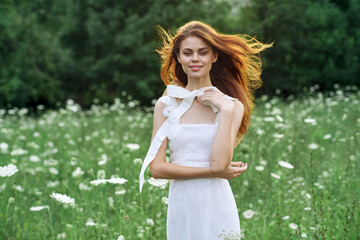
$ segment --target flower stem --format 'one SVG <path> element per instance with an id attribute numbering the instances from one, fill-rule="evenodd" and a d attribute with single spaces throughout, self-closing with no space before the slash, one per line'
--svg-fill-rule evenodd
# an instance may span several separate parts
<path id="1" fill-rule="evenodd" d="M 7 214 L 8 216 L 8 208 L 10 204 L 10 201 L 9 201 L 6 208 L 5 222 L 4 233 L 6 233 L 6 231 L 8 219 Z"/>
<path id="2" fill-rule="evenodd" d="M 313 165 L 312 152 L 311 152 L 309 161 L 310 165 L 311 174 L 312 192 L 312 197 L 313 195 L 312 202 L 312 206 L 314 218 L 314 229 L 315 227 L 314 234 L 314 238 L 317 239 L 318 239 L 317 232 L 317 228 L 318 222 L 317 217 L 316 200 L 315 187 L 314 180 Z"/>
<path id="3" fill-rule="evenodd" d="M 50 225 L 52 237 L 52 239 L 54 239 L 54 235 L 53 231 L 52 220 L 50 209 L 51 208 L 47 207 L 48 213 L 49 215 Z"/>
<path id="4" fill-rule="evenodd" d="M 6 198 L 5 192 L 6 194 L 6 189 L 8 181 L 8 177 L 6 177 L 4 190 L 3 189 L 4 193 L 5 194 L 2 194 L 3 197 L 1 202 L 0 203 L 0 209 L 2 209 L 2 203 L 4 203 Z M 4 235 L 5 237 L 6 231 L 6 224 L 5 226 L 0 228 L 3 230 Z M 6 212 L 5 221 L 1 221 L 2 223 L 8 221 L 6 220 L 7 218 L 7 209 L 6 207 Z"/>

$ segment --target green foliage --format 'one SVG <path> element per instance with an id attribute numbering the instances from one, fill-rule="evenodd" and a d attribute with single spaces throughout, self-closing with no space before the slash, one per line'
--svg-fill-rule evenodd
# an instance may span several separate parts
<path id="1" fill-rule="evenodd" d="M 89 105 L 94 97 L 108 102 L 117 97 L 124 91 L 145 103 L 149 104 L 151 99 L 161 94 L 162 83 L 159 76 L 160 62 L 155 52 L 157 41 L 155 34 L 154 26 L 159 24 L 165 27 L 170 26 L 177 27 L 196 17 L 205 20 L 209 13 L 214 13 L 219 10 L 215 8 L 216 4 L 207 9 L 197 6 L 205 6 L 201 0 L 193 1 L 185 4 L 181 1 L 155 1 L 75 1 L 68 4 L 66 16 L 59 32 L 59 38 L 63 47 L 68 49 L 71 53 L 72 63 L 63 63 L 64 68 L 60 69 L 63 81 L 63 88 L 70 93 L 69 97 L 75 99 L 84 106 Z M 64 6 L 54 6 L 55 10 Z"/>
<path id="2" fill-rule="evenodd" d="M 160 43 L 153 26 L 160 25 L 173 31 L 190 20 L 199 20 L 210 24 L 223 33 L 244 33 L 256 36 L 265 43 L 275 41 L 274 47 L 263 52 L 264 72 L 262 76 L 265 83 L 263 92 L 270 94 L 276 89 L 281 89 L 284 94 L 295 94 L 305 87 L 318 83 L 321 90 L 329 89 L 336 83 L 343 85 L 359 85 L 360 28 L 359 23 L 360 0 L 350 0 L 346 1 L 330 0 L 317 1 L 313 0 L 296 1 L 292 0 L 254 0 L 246 3 L 233 0 L 207 1 L 203 0 L 185 1 L 176 0 L 116 1 L 75 0 L 53 1 L 36 0 L 32 1 L 18 0 L 0 1 L 0 107 L 45 105 L 53 106 L 70 98 L 84 106 L 90 106 L 94 98 L 98 98 L 101 102 L 110 102 L 124 91 L 146 105 L 162 94 L 163 84 L 160 78 L 160 60 L 155 51 Z"/>
<path id="3" fill-rule="evenodd" d="M 354 13 L 359 7 L 359 0 L 350 1 L 348 9 L 343 10 L 330 1 L 312 1 L 272 0 L 268 1 L 254 0 L 251 5 L 240 10 L 244 15 L 243 21 L 248 30 L 260 34 L 263 39 L 270 42 L 275 41 L 274 48 L 264 54 L 265 61 L 263 77 L 267 80 L 264 87 L 267 92 L 272 92 L 276 89 L 280 89 L 287 94 L 300 92 L 305 87 L 318 84 L 321 90 L 331 89 L 335 83 L 346 85 L 359 84 L 360 70 L 360 40 L 359 17 Z"/>
<path id="4" fill-rule="evenodd" d="M 62 97 L 62 93 L 59 91 L 60 81 L 56 65 L 58 58 L 56 40 L 49 32 L 43 30 L 40 25 L 36 25 L 36 14 L 31 12 L 27 4 L 20 4 L 16 8 L 8 3 L 2 3 L 0 10 L 5 14 L 0 23 L 0 28 L 4 34 L 1 34 L 0 41 L 1 56 L 0 63 L 0 106 L 4 106 L 8 103 L 17 106 L 24 106 L 44 102 L 50 105 L 55 103 L 58 99 Z"/>

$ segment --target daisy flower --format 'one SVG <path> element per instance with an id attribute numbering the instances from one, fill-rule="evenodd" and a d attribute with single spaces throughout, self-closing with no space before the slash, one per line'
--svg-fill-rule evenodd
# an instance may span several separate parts
<path id="1" fill-rule="evenodd" d="M 108 183 L 117 184 L 123 184 L 128 181 L 129 180 L 127 180 L 123 178 L 113 178 L 109 179 L 99 179 L 91 181 L 90 184 L 96 185 Z"/>
<path id="2" fill-rule="evenodd" d="M 10 164 L 3 167 L 0 167 L 0 176 L 2 177 L 6 177 L 14 175 L 17 171 L 18 173 L 18 169 L 14 164 L 10 163 Z"/>
<path id="3" fill-rule="evenodd" d="M 47 206 L 35 206 L 30 208 L 30 211 L 40 211 L 44 209 L 48 209 L 50 207 L 46 205 Z"/>
<path id="4" fill-rule="evenodd" d="M 276 174 L 272 173 L 271 172 L 271 176 L 277 179 L 280 179 L 280 176 Z"/>
<path id="5" fill-rule="evenodd" d="M 167 184 L 169 180 L 165 179 L 156 179 L 152 177 L 151 178 L 147 180 L 147 182 L 154 186 L 159 187 L 163 187 Z"/>
<path id="6" fill-rule="evenodd" d="M 72 206 L 75 205 L 75 200 L 72 198 L 66 195 L 67 194 L 52 193 L 50 196 L 61 203 L 72 205 Z"/>
<path id="7" fill-rule="evenodd" d="M 140 145 L 135 143 L 127 143 L 126 146 L 128 148 L 131 150 L 136 150 L 140 148 Z"/>
<path id="8" fill-rule="evenodd" d="M 293 169 L 295 167 L 293 165 L 287 162 L 281 160 L 281 161 L 278 162 L 281 166 L 289 169 Z"/>
<path id="9" fill-rule="evenodd" d="M 248 219 L 252 218 L 255 213 L 253 210 L 249 209 L 250 210 L 245 210 L 247 211 L 243 212 L 243 216 L 247 219 Z"/>

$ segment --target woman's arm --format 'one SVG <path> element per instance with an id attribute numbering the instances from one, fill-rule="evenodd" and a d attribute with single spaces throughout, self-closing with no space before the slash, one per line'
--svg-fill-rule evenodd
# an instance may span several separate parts
<path id="1" fill-rule="evenodd" d="M 239 101 L 234 101 L 234 107 L 232 108 L 225 98 L 222 95 L 215 91 L 210 90 L 207 94 L 205 94 L 200 98 L 200 102 L 209 101 L 213 103 L 220 111 L 220 115 L 217 132 L 215 136 L 211 150 L 210 157 L 210 167 L 213 173 L 216 174 L 220 172 L 225 170 L 230 164 L 232 160 L 235 143 L 236 136 L 241 124 L 244 112 L 243 104 Z"/>
<path id="2" fill-rule="evenodd" d="M 215 177 L 210 168 L 204 167 L 190 167 L 182 166 L 171 163 L 166 162 L 166 149 L 168 144 L 168 140 L 169 139 L 165 138 L 161 145 L 159 150 L 154 160 L 149 164 L 150 170 L 152 177 L 156 178 L 175 179 L 203 178 L 208 177 Z M 151 141 L 151 143 L 156 133 L 160 127 L 164 122 L 167 118 L 162 114 L 163 108 L 164 110 L 165 105 L 158 100 L 156 104 L 155 103 L 153 126 L 153 131 Z"/>

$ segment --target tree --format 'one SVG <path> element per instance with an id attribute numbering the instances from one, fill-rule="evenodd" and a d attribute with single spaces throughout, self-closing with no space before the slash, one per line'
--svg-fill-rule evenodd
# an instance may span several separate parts
<path id="1" fill-rule="evenodd" d="M 51 34 L 41 30 L 36 24 L 36 15 L 29 11 L 29 5 L 25 2 L 19 2 L 16 8 L 11 0 L 0 3 L 0 10 L 2 18 L 0 18 L 0 50 L 1 54 L 0 65 L 0 106 L 25 106 L 43 102 L 50 105 L 55 103 L 62 96 L 59 86 L 60 82 L 56 76 L 57 74 L 55 63 L 57 55 L 56 41 Z"/>
<path id="2" fill-rule="evenodd" d="M 321 90 L 331 89 L 335 83 L 342 85 L 354 85 L 359 77 L 359 52 L 355 50 L 359 40 L 359 34 L 349 31 L 349 18 L 335 5 L 328 1 L 310 1 L 272 0 L 268 1 L 254 0 L 252 4 L 242 9 L 244 24 L 255 32 L 260 34 L 263 39 L 275 41 L 274 48 L 265 54 L 264 78 L 266 78 L 265 89 L 267 93 L 272 92 L 276 89 L 281 89 L 286 95 L 301 92 L 303 88 L 318 84 Z"/>

